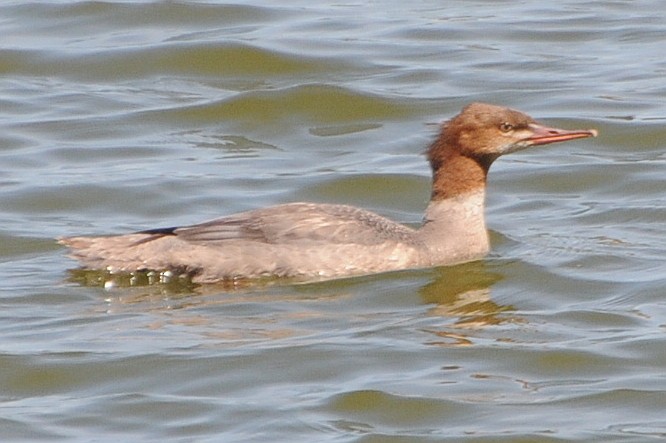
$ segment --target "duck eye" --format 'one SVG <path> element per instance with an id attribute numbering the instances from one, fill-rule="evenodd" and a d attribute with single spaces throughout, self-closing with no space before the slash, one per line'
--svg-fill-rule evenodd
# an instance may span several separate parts
<path id="1" fill-rule="evenodd" d="M 509 132 L 513 130 L 514 128 L 515 127 L 511 124 L 507 122 L 503 122 L 505 123 L 500 124 L 499 129 L 503 132 Z"/>

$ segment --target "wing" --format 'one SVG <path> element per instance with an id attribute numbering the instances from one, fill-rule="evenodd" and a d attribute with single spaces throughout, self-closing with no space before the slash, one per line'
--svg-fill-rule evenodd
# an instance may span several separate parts
<path id="1" fill-rule="evenodd" d="M 383 242 L 389 239 L 410 243 L 414 233 L 412 229 L 368 211 L 344 205 L 293 203 L 240 213 L 196 225 L 143 232 L 157 236 L 174 235 L 185 241 L 197 244 L 214 245 L 235 240 L 252 241 L 260 243 L 273 244 L 289 243 L 289 244 L 325 242 L 332 243 L 350 243 L 371 245 Z"/>

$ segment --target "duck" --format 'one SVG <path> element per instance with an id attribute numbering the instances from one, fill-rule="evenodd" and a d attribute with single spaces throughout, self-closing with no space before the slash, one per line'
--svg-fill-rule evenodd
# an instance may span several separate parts
<path id="1" fill-rule="evenodd" d="M 410 227 L 364 209 L 348 205 L 296 202 L 249 210 L 193 225 L 152 229 L 126 234 L 106 236 L 75 236 L 58 238 L 59 243 L 68 247 L 70 256 L 79 261 L 83 270 L 103 270 L 113 273 L 131 273 L 143 271 L 167 272 L 188 277 L 195 283 L 229 282 L 268 278 L 288 278 L 302 280 L 324 280 L 402 270 L 454 265 L 482 259 L 490 252 L 490 244 L 485 218 L 485 203 L 487 178 L 490 167 L 500 156 L 537 146 L 597 136 L 596 129 L 567 130 L 542 125 L 525 113 L 503 106 L 477 102 L 465 106 L 459 114 L 441 124 L 438 134 L 426 151 L 432 174 L 432 190 L 420 227 Z"/>

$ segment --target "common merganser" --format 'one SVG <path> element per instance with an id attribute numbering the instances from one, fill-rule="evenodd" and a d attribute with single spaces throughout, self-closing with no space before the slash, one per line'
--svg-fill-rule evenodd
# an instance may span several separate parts
<path id="1" fill-rule="evenodd" d="M 189 275 L 194 282 L 232 281 L 264 277 L 291 277 L 308 280 L 317 280 L 406 269 L 451 265 L 480 259 L 488 253 L 490 245 L 484 217 L 484 205 L 487 173 L 491 165 L 499 156 L 534 146 L 596 136 L 597 130 L 564 130 L 541 125 L 529 116 L 513 109 L 482 103 L 471 103 L 461 113 L 442 125 L 439 135 L 426 152 L 433 172 L 432 193 L 421 228 L 413 229 L 366 210 L 346 205 L 305 203 L 291 203 L 239 213 L 195 225 L 147 230 L 125 235 L 101 237 L 62 237 L 59 242 L 71 248 L 71 256 L 79 260 L 84 268 L 114 272 L 165 271 Z"/>

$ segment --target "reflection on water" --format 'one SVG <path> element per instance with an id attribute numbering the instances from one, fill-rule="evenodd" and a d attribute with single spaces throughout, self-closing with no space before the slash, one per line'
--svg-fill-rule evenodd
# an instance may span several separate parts
<path id="1" fill-rule="evenodd" d="M 512 310 L 512 306 L 500 306 L 491 299 L 491 287 L 503 279 L 502 274 L 490 269 L 485 261 L 476 261 L 458 266 L 438 268 L 435 280 L 421 288 L 419 292 L 424 301 L 436 305 L 428 312 L 432 315 L 457 318 L 455 325 L 461 328 L 468 328 L 481 327 L 485 325 L 495 325 L 508 320 L 499 314 Z"/>
<path id="2" fill-rule="evenodd" d="M 77 268 L 68 270 L 69 277 L 68 281 L 85 286 L 96 287 L 102 287 L 106 289 L 154 286 L 159 288 L 163 293 L 174 295 L 192 293 L 198 285 L 185 275 L 181 276 L 175 276 L 169 271 L 160 272 L 150 271 L 145 271 L 126 273 L 115 273 L 103 270 L 90 270 Z"/>
<path id="3" fill-rule="evenodd" d="M 517 317 L 508 313 L 513 312 L 513 307 L 499 304 L 492 300 L 492 286 L 504 278 L 502 274 L 496 270 L 489 270 L 490 266 L 484 261 L 477 261 L 457 266 L 437 268 L 433 282 L 424 285 L 419 291 L 419 295 L 427 303 L 435 305 L 427 311 L 429 315 L 453 319 L 452 323 L 447 323 L 440 327 L 430 327 L 423 330 L 437 337 L 426 344 L 444 347 L 468 346 L 473 344 L 473 340 L 469 336 L 469 331 L 503 323 L 519 321 Z"/>
<path id="4" fill-rule="evenodd" d="M 270 279 L 200 285 L 185 277 L 173 277 L 169 273 L 143 272 L 123 274 L 78 269 L 70 271 L 70 281 L 83 285 L 104 288 L 107 312 L 120 312 L 134 305 L 142 305 L 154 311 L 180 309 L 209 309 L 222 306 L 232 311 L 240 306 L 255 305 L 263 309 L 267 306 L 289 306 L 273 313 L 268 322 L 265 314 L 260 320 L 254 315 L 227 318 L 222 329 L 211 318 L 210 325 L 216 332 L 207 331 L 209 335 L 234 342 L 249 340 L 277 340 L 313 334 L 312 328 L 302 328 L 302 320 L 338 315 L 337 311 L 325 312 L 332 306 L 339 303 L 355 303 L 350 299 L 357 290 L 372 281 L 373 276 L 350 278 L 331 281 L 293 284 L 283 279 Z M 424 331 L 437 337 L 435 341 L 427 341 L 428 345 L 449 346 L 468 345 L 472 342 L 464 332 L 502 323 L 518 321 L 516 317 L 509 314 L 514 308 L 501 305 L 492 300 L 492 286 L 503 279 L 502 274 L 482 260 L 461 265 L 426 270 L 430 282 L 420 286 L 418 293 L 422 302 L 430 306 L 425 310 L 428 316 L 448 319 L 442 327 L 427 327 Z M 376 312 L 354 312 L 350 307 L 347 316 L 358 319 L 375 316 Z M 202 313 L 192 325 L 202 328 Z M 402 274 L 419 271 L 388 273 L 398 277 Z M 312 303 L 320 304 L 313 311 Z"/>

